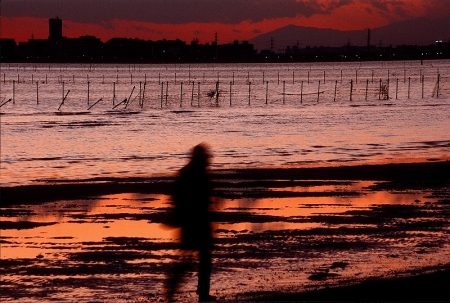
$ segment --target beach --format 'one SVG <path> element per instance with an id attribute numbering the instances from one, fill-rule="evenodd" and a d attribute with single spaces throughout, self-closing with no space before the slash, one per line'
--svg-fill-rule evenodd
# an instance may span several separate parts
<path id="1" fill-rule="evenodd" d="M 449 60 L 401 61 L 240 64 L 10 64 L 3 66 L 2 99 L 0 106 L 1 155 L 0 258 L 1 283 L 0 302 L 164 302 L 164 282 L 174 265 L 183 259 L 178 249 L 179 230 L 170 225 L 171 191 L 175 175 L 188 161 L 191 148 L 202 142 L 208 144 L 213 155 L 211 166 L 214 182 L 210 219 L 214 222 L 214 242 L 211 293 L 222 302 L 285 301 L 448 301 L 447 275 L 450 262 L 450 143 Z M 187 275 L 175 298 L 182 303 L 196 301 L 196 271 L 194 267 Z"/>
<path id="2" fill-rule="evenodd" d="M 426 162 L 282 169 L 248 169 L 214 170 L 215 186 L 213 212 L 216 240 L 213 255 L 212 293 L 222 302 L 331 301 L 354 301 L 375 302 L 398 301 L 428 301 L 445 302 L 450 299 L 450 221 L 450 165 L 447 160 Z M 1 241 L 2 301 L 39 302 L 70 302 L 75 299 L 80 302 L 163 302 L 162 284 L 172 262 L 177 262 L 176 233 L 166 225 L 170 187 L 174 176 L 144 178 L 97 178 L 73 181 L 55 180 L 35 185 L 2 188 L 2 234 Z M 196 301 L 195 290 L 196 270 L 188 276 L 177 298 L 181 302 Z"/>

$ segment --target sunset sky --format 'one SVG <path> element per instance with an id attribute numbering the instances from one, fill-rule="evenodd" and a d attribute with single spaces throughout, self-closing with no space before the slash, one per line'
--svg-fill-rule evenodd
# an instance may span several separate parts
<path id="1" fill-rule="evenodd" d="M 2 0 L 1 38 L 13 38 L 17 41 L 27 41 L 33 35 L 35 39 L 48 39 L 48 19 L 56 17 L 63 19 L 63 35 L 72 38 L 84 35 L 94 35 L 106 41 L 114 37 L 138 38 L 146 40 L 177 39 L 189 42 L 196 38 L 202 43 L 212 42 L 217 31 L 219 44 L 252 39 L 256 36 L 291 24 L 303 26 L 344 30 L 356 30 L 377 27 L 400 21 L 421 17 L 438 18 L 450 15 L 450 0 L 445 0 L 125 0 Z"/>

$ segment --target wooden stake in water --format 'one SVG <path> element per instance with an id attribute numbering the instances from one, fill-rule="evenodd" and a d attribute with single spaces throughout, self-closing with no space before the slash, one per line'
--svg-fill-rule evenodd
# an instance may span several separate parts
<path id="1" fill-rule="evenodd" d="M 280 76 L 278 71 L 278 86 L 280 82 Z"/>
<path id="2" fill-rule="evenodd" d="M 200 107 L 200 82 L 198 82 L 198 91 L 197 95 L 198 99 L 198 107 Z"/>
<path id="3" fill-rule="evenodd" d="M 305 81 L 301 81 L 301 92 L 300 96 L 301 94 L 301 99 L 300 100 L 302 105 L 303 97 L 303 82 Z"/>
<path id="4" fill-rule="evenodd" d="M 336 79 L 335 81 L 335 86 L 334 93 L 334 97 L 333 101 L 335 102 L 336 100 L 337 86 L 338 81 Z"/>
<path id="5" fill-rule="evenodd" d="M 411 80 L 410 82 L 411 78 L 409 76 L 408 81 L 408 99 L 410 99 L 410 84 Z"/>
<path id="6" fill-rule="evenodd" d="M 397 77 L 396 82 L 396 99 L 398 99 L 398 85 L 399 81 Z"/>
<path id="7" fill-rule="evenodd" d="M 163 105 L 163 94 L 164 84 L 163 82 L 159 84 L 161 84 L 161 93 L 160 106 L 162 109 Z"/>
<path id="8" fill-rule="evenodd" d="M 283 104 L 285 104 L 285 94 L 286 96 L 285 91 L 285 81 L 283 81 Z"/>
<path id="9" fill-rule="evenodd" d="M 230 95 L 229 93 L 230 97 L 230 101 L 229 99 L 230 103 L 230 107 L 232 103 L 232 81 L 230 81 Z"/>
<path id="10" fill-rule="evenodd" d="M 168 81 L 166 81 L 166 91 L 165 102 L 166 107 L 168 103 Z"/>
<path id="11" fill-rule="evenodd" d="M 369 79 L 366 79 L 366 85 L 365 98 L 366 102 L 367 101 L 368 95 L 368 89 Z"/>
<path id="12" fill-rule="evenodd" d="M 104 99 L 100 98 L 99 100 L 95 102 L 92 106 L 91 106 L 86 110 L 90 110 L 92 108 L 101 101 Z"/>
<path id="13" fill-rule="evenodd" d="M 39 89 L 38 85 L 39 83 L 40 82 L 36 81 L 36 100 L 38 105 L 39 103 Z"/>
<path id="14" fill-rule="evenodd" d="M 350 101 L 352 101 L 353 86 L 353 79 L 351 79 L 350 86 Z"/>
<path id="15" fill-rule="evenodd" d="M 268 81 L 266 81 L 266 104 L 268 104 Z"/>
<path id="16" fill-rule="evenodd" d="M 248 105 L 250 105 L 251 93 L 251 82 L 249 82 L 248 98 Z"/>
<path id="17" fill-rule="evenodd" d="M 116 84 L 117 83 L 113 82 L 113 107 L 115 105 L 116 93 L 115 94 L 116 88 Z"/>
<path id="18" fill-rule="evenodd" d="M 70 92 L 70 91 L 69 89 L 65 96 L 64 95 L 61 103 L 59 107 L 58 106 L 58 111 L 59 111 L 61 107 L 64 103 L 67 97 Z"/>
<path id="19" fill-rule="evenodd" d="M 324 70 L 323 75 L 324 85 L 326 82 L 326 70 L 325 72 Z"/>
<path id="20" fill-rule="evenodd" d="M 181 82 L 180 85 L 180 107 L 182 107 L 183 90 L 183 82 Z"/>
<path id="21" fill-rule="evenodd" d="M 12 101 L 12 98 L 9 99 L 5 102 L 0 105 L 0 109 L 2 107 L 8 103 Z"/>
<path id="22" fill-rule="evenodd" d="M 126 103 L 125 108 L 127 108 L 127 107 L 130 103 L 132 95 L 135 89 L 135 86 L 133 86 L 132 90 L 128 99 Z"/>
<path id="23" fill-rule="evenodd" d="M 142 96 L 141 108 L 143 108 L 145 98 L 146 86 L 146 82 L 144 82 L 144 84 Z"/>
<path id="24" fill-rule="evenodd" d="M 379 86 L 379 100 L 381 100 L 381 96 L 382 86 L 382 80 L 380 77 Z"/>
<path id="25" fill-rule="evenodd" d="M 142 96 L 141 98 L 142 90 L 142 83 L 140 80 L 139 85 L 139 106 L 141 106 Z"/>
<path id="26" fill-rule="evenodd" d="M 127 98 L 125 98 L 125 99 L 117 104 L 118 105 L 113 106 L 112 110 L 113 109 L 114 109 L 123 104 L 127 103 Z"/>
<path id="27" fill-rule="evenodd" d="M 310 71 L 307 72 L 308 76 L 307 74 L 308 84 L 310 84 Z"/>
<path id="28" fill-rule="evenodd" d="M 193 106 L 194 92 L 195 83 L 196 82 L 192 81 L 192 86 L 191 101 L 191 107 Z"/>
<path id="29" fill-rule="evenodd" d="M 422 100 L 424 97 L 424 75 L 422 75 Z"/>
<path id="30" fill-rule="evenodd" d="M 219 104 L 219 81 L 217 81 L 216 84 L 216 105 L 218 108 Z"/>
<path id="31" fill-rule="evenodd" d="M 317 103 L 319 103 L 320 93 L 320 81 L 319 79 L 318 88 L 317 99 Z"/>
<path id="32" fill-rule="evenodd" d="M 437 98 L 439 98 L 440 81 L 440 74 L 438 74 L 437 83 L 436 99 Z"/>
<path id="33" fill-rule="evenodd" d="M 88 81 L 87 85 L 88 83 L 87 98 L 87 103 L 89 106 L 90 98 L 90 83 L 89 81 Z"/>
<path id="34" fill-rule="evenodd" d="M 389 97 L 389 93 L 390 81 L 390 72 L 388 69 L 388 73 L 387 86 L 387 93 Z"/>

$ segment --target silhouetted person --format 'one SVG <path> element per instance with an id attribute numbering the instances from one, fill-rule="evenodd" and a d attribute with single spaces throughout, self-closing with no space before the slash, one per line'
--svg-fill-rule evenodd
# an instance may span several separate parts
<path id="1" fill-rule="evenodd" d="M 199 295 L 199 301 L 212 301 L 216 298 L 209 295 L 210 287 L 211 263 L 212 235 L 212 230 L 209 209 L 212 186 L 210 175 L 208 172 L 208 166 L 211 156 L 207 147 L 205 144 L 199 144 L 193 148 L 192 157 L 189 163 L 181 169 L 174 185 L 173 194 L 174 213 L 177 226 L 181 227 L 181 247 L 183 260 L 175 265 L 171 276 L 167 278 L 166 291 L 167 299 L 171 301 L 182 279 L 182 276 L 193 266 L 192 257 L 193 252 L 198 252 L 199 269 L 197 294 Z"/>

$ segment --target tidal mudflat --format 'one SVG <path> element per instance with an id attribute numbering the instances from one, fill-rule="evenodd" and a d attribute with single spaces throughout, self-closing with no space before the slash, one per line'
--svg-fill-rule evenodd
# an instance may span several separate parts
<path id="1" fill-rule="evenodd" d="M 414 284 L 414 299 L 398 293 L 397 300 L 446 300 L 445 275 L 441 270 L 449 269 L 450 261 L 450 167 L 447 161 L 422 163 L 295 169 L 245 169 L 215 172 L 216 186 L 213 208 L 216 239 L 213 264 L 212 293 L 224 302 L 288 299 L 329 300 L 323 292 L 354 287 L 373 280 L 386 281 L 383 287 L 394 285 L 395 278 L 411 279 L 419 275 L 438 275 L 432 293 L 419 289 L 420 283 Z M 40 185 L 2 188 L 1 223 L 1 301 L 40 302 L 154 302 L 163 301 L 163 282 L 171 264 L 180 258 L 176 249 L 177 231 L 165 225 L 170 207 L 169 191 L 172 178 L 95 179 L 73 182 L 53 182 Z M 177 297 L 181 303 L 195 300 L 196 275 L 195 270 L 186 277 L 186 283 Z M 341 293 L 339 299 L 352 298 Z"/>

